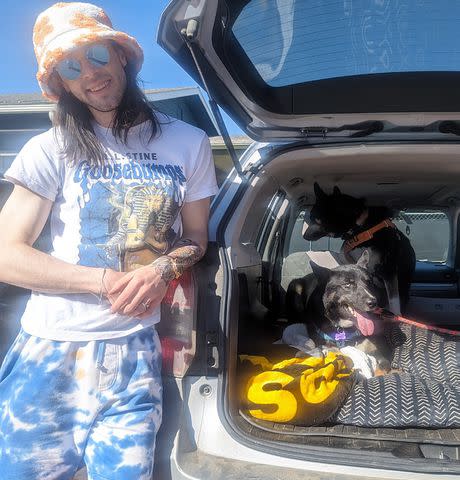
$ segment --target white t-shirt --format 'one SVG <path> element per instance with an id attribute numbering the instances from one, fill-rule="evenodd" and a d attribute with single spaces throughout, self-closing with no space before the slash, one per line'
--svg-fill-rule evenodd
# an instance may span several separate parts
<path id="1" fill-rule="evenodd" d="M 145 123 L 130 129 L 126 146 L 115 139 L 110 130 L 94 123 L 94 131 L 106 149 L 107 161 L 104 167 L 92 166 L 85 159 L 74 167 L 69 167 L 54 128 L 34 137 L 27 142 L 5 174 L 5 178 L 24 185 L 34 192 L 53 201 L 50 219 L 52 248 L 51 255 L 69 263 L 95 267 L 106 267 L 121 271 L 127 271 L 151 262 L 168 251 L 173 243 L 181 234 L 181 209 L 183 204 L 211 196 L 218 192 L 209 140 L 204 132 L 181 121 L 161 116 L 161 135 L 150 142 Z M 48 294 L 32 292 L 21 321 L 23 329 L 29 334 L 49 339 L 65 341 L 83 341 L 123 337 L 160 321 L 160 307 L 149 318 L 141 319 L 110 313 L 110 303 L 104 299 L 100 302 L 93 294 Z"/>

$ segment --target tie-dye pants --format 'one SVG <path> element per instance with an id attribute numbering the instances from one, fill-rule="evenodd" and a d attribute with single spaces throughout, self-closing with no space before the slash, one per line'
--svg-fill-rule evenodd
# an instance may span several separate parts
<path id="1" fill-rule="evenodd" d="M 89 479 L 150 479 L 152 475 L 155 439 L 161 420 L 162 405 L 161 368 L 161 348 L 156 330 L 152 327 L 126 337 L 113 340 L 81 342 L 60 342 L 35 337 L 21 331 L 7 355 L 0 370 L 0 479 L 5 480 L 71 479 L 79 468 L 86 464 Z"/>

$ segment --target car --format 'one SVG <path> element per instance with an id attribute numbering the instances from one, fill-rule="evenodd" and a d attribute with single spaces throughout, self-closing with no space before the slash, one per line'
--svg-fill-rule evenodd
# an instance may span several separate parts
<path id="1" fill-rule="evenodd" d="M 460 6 L 437 1 L 371 2 L 307 2 L 292 0 L 266 1 L 172 0 L 162 15 L 156 41 L 206 90 L 219 120 L 218 104 L 255 142 L 237 159 L 231 152 L 235 165 L 212 202 L 207 255 L 176 290 L 180 298 L 176 302 L 171 295 L 164 305 L 165 319 L 159 326 L 164 355 L 164 414 L 157 442 L 155 479 L 171 479 L 388 478 L 458 478 L 460 471 L 460 428 L 395 427 L 367 427 L 329 423 L 313 426 L 257 421 L 244 414 L 238 358 L 241 354 L 264 355 L 278 343 L 287 324 L 286 292 L 291 281 L 312 272 L 308 259 L 340 251 L 342 240 L 328 237 L 310 243 L 302 237 L 315 198 L 314 182 L 330 194 L 336 185 L 343 192 L 366 200 L 369 205 L 385 205 L 395 210 L 394 224 L 411 240 L 417 259 L 406 315 L 433 327 L 460 331 L 460 311 L 458 227 L 460 208 L 460 54 L 455 42 Z"/>

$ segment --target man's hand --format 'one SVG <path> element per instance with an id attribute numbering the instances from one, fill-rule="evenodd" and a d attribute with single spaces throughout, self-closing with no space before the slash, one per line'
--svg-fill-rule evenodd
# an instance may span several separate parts
<path id="1" fill-rule="evenodd" d="M 113 294 L 112 296 L 109 292 L 113 288 L 115 284 L 123 278 L 126 274 L 126 272 L 121 272 L 107 268 L 105 271 L 105 275 L 101 278 L 101 291 L 102 295 L 106 297 L 112 305 L 116 301 L 118 296 Z"/>
<path id="2" fill-rule="evenodd" d="M 121 278 L 116 279 L 112 272 L 108 276 L 106 273 L 107 283 L 107 296 L 112 303 L 111 312 L 143 318 L 152 314 L 154 310 L 161 302 L 167 290 L 168 284 L 161 278 L 161 272 L 152 265 L 149 265 L 135 270 L 128 273 L 114 272 L 123 274 Z"/>

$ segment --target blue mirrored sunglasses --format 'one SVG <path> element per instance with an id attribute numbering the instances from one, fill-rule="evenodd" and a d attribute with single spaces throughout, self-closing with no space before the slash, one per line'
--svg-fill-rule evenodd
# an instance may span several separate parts
<path id="1" fill-rule="evenodd" d="M 90 64 L 96 67 L 102 67 L 108 64 L 110 60 L 110 54 L 108 49 L 105 45 L 99 44 L 94 44 L 87 48 L 85 54 L 86 58 Z M 81 62 L 78 60 L 69 58 L 61 61 L 57 64 L 56 69 L 61 77 L 68 80 L 75 80 L 81 75 Z"/>

